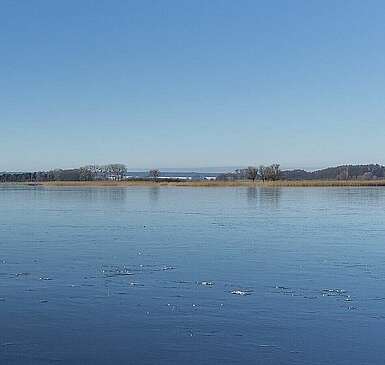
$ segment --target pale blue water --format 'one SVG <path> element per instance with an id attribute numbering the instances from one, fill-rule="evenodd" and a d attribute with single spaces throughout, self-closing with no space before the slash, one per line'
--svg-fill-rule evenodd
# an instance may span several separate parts
<path id="1" fill-rule="evenodd" d="M 9 364 L 350 364 L 385 364 L 385 188 L 290 188 L 268 189 L 226 188 L 126 188 L 121 189 L 41 188 L 3 188 L 0 193 L 0 364 Z"/>

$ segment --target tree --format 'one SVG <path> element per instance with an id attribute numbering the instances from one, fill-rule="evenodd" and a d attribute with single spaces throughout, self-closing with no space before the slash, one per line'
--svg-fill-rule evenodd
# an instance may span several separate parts
<path id="1" fill-rule="evenodd" d="M 259 170 L 259 174 L 263 182 L 264 181 L 267 179 L 266 172 L 266 167 L 262 165 L 261 165 L 258 170 Z"/>
<path id="2" fill-rule="evenodd" d="M 246 168 L 246 174 L 247 178 L 253 181 L 254 182 L 258 175 L 258 169 L 256 167 L 250 166 Z"/>
<path id="3" fill-rule="evenodd" d="M 88 167 L 81 167 L 79 170 L 79 177 L 81 181 L 91 181 L 95 179 L 95 173 Z"/>
<path id="4" fill-rule="evenodd" d="M 125 165 L 123 164 L 111 164 L 106 166 L 106 169 L 111 176 L 120 181 L 127 172 L 127 169 Z"/>
<path id="5" fill-rule="evenodd" d="M 160 173 L 159 169 L 153 169 L 149 171 L 149 176 L 155 180 L 156 182 L 158 178 L 159 178 L 160 174 Z"/>
<path id="6" fill-rule="evenodd" d="M 114 164 L 114 169 L 117 175 L 119 180 L 123 179 L 124 175 L 127 173 L 127 169 L 125 165 L 123 164 Z"/>
<path id="7" fill-rule="evenodd" d="M 259 169 L 259 173 L 263 181 L 270 180 L 275 181 L 280 179 L 281 174 L 280 165 L 278 164 L 273 164 L 269 166 L 260 166 Z"/>
<path id="8" fill-rule="evenodd" d="M 280 179 L 281 172 L 280 165 L 278 164 L 273 164 L 270 166 L 271 172 L 271 178 L 274 182 L 275 181 Z"/>

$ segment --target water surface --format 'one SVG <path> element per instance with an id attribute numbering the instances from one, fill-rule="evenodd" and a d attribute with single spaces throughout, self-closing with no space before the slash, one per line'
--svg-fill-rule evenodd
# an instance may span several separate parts
<path id="1" fill-rule="evenodd" d="M 182 364 L 384 364 L 383 340 L 385 333 L 385 188 L 138 188 L 45 188 L 1 187 L 0 195 L 0 364 Z"/>

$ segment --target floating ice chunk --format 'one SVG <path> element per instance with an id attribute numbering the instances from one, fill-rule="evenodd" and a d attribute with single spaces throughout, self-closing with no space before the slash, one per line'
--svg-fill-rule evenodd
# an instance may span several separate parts
<path id="1" fill-rule="evenodd" d="M 145 285 L 135 282 L 130 282 L 130 286 L 143 286 Z"/>
<path id="2" fill-rule="evenodd" d="M 16 276 L 17 277 L 27 276 L 31 274 L 30 273 L 24 272 L 19 272 L 21 273 L 17 273 Z"/>
<path id="3" fill-rule="evenodd" d="M 231 294 L 235 295 L 246 296 L 251 294 L 252 292 L 252 290 L 238 290 L 240 289 L 231 291 Z"/>
<path id="4" fill-rule="evenodd" d="M 276 285 L 275 288 L 275 289 L 286 290 L 290 290 L 290 288 L 289 287 L 281 286 Z"/>
<path id="5" fill-rule="evenodd" d="M 325 296 L 346 296 L 347 291 L 343 289 L 323 289 L 322 291 L 322 295 Z"/>
<path id="6" fill-rule="evenodd" d="M 161 269 L 164 271 L 174 270 L 175 268 L 176 267 L 169 266 L 165 266 Z"/>
<path id="7" fill-rule="evenodd" d="M 200 282 L 200 285 L 205 286 L 213 286 L 215 285 L 214 282 L 207 281 L 204 281 Z"/>
<path id="8" fill-rule="evenodd" d="M 102 273 L 103 273 L 105 277 L 125 276 L 133 275 L 134 274 L 125 267 L 111 267 L 109 268 L 102 269 Z"/>

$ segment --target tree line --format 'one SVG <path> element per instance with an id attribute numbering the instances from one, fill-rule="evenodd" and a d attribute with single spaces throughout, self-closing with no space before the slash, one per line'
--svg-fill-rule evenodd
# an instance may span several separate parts
<path id="1" fill-rule="evenodd" d="M 215 179 L 224 181 L 241 180 L 252 180 L 273 181 L 281 179 L 286 180 L 372 180 L 385 178 L 385 167 L 379 164 L 357 165 L 345 165 L 312 171 L 298 170 L 287 170 L 281 171 L 280 164 L 274 164 L 267 166 L 252 166 L 242 169 L 238 169 L 230 173 L 219 174 Z M 120 180 L 128 178 L 126 165 L 115 163 L 117 164 L 97 165 L 90 165 L 73 169 L 56 169 L 47 171 L 27 172 L 19 172 L 15 173 L 7 172 L 0 173 L 0 182 L 35 182 L 58 181 L 83 181 L 106 180 Z M 130 179 L 148 180 L 158 181 L 161 174 L 158 169 L 153 169 L 144 174 L 141 178 L 130 177 Z"/>
<path id="2" fill-rule="evenodd" d="M 0 182 L 38 182 L 61 181 L 85 181 L 108 180 L 114 180 L 119 181 L 127 177 L 127 168 L 124 164 L 114 163 L 116 164 L 96 165 L 89 165 L 73 169 L 56 169 L 47 171 L 27 172 L 6 172 L 0 173 Z M 148 178 L 156 181 L 160 176 L 160 171 L 157 169 L 152 169 L 147 174 Z"/>
<path id="3" fill-rule="evenodd" d="M 231 173 L 220 174 L 217 178 L 217 180 L 225 181 L 240 180 L 249 180 L 256 181 L 254 180 L 271 181 L 275 181 L 281 179 L 281 170 L 279 164 L 271 164 L 273 165 L 266 166 L 262 165 L 258 167 L 254 166 L 250 166 L 246 168 L 242 169 L 238 169 Z"/>
<path id="4" fill-rule="evenodd" d="M 279 164 L 273 164 L 269 166 L 263 166 L 257 167 L 251 166 L 247 168 L 235 170 L 235 172 L 222 174 L 216 178 L 219 180 L 244 180 L 249 179 L 254 181 L 257 180 L 267 181 L 284 180 L 372 180 L 385 179 L 385 166 L 378 164 L 356 165 L 344 165 L 316 170 L 312 171 L 308 171 L 300 169 L 288 170 L 281 170 Z"/>

